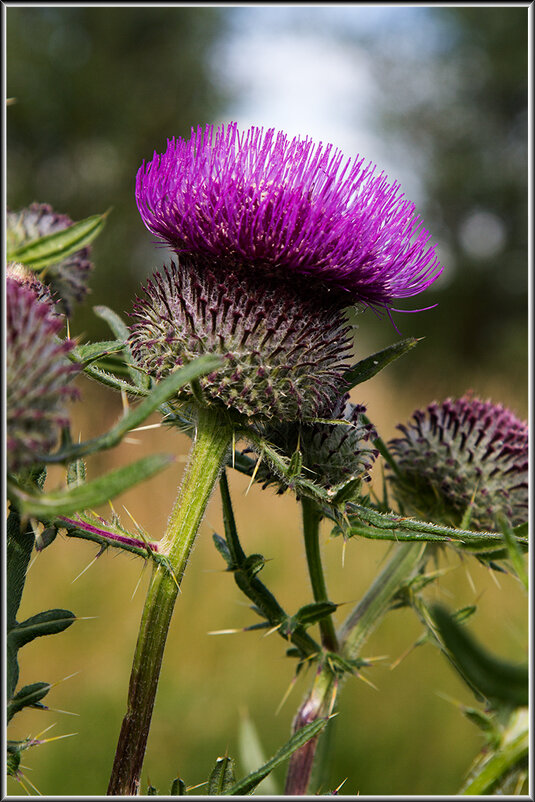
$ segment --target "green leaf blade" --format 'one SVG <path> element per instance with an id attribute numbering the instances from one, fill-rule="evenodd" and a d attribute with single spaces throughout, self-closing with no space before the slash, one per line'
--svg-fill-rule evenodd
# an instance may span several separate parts
<path id="1" fill-rule="evenodd" d="M 228 756 L 217 758 L 216 764 L 211 773 L 208 783 L 208 792 L 210 796 L 215 795 L 220 795 L 224 794 L 234 785 L 235 781 L 234 763 L 233 759 Z"/>
<path id="2" fill-rule="evenodd" d="M 16 503 L 22 516 L 50 520 L 58 516 L 67 515 L 104 504 L 129 488 L 153 476 L 174 461 L 174 457 L 164 454 L 147 456 L 128 465 L 116 469 L 91 481 L 59 491 L 38 495 L 24 490 L 12 482 L 8 483 L 8 493 L 13 502 Z"/>
<path id="3" fill-rule="evenodd" d="M 230 788 L 224 792 L 227 795 L 249 795 L 268 774 L 279 765 L 289 759 L 293 753 L 299 749 L 310 740 L 320 733 L 330 719 L 326 718 L 320 718 L 306 725 L 297 731 L 289 740 L 266 764 L 236 783 Z"/>
<path id="4" fill-rule="evenodd" d="M 34 270 L 38 270 L 53 264 L 60 262 L 72 254 L 86 247 L 100 234 L 106 221 L 107 213 L 100 215 L 93 215 L 62 230 L 36 239 L 10 252 L 7 257 L 9 261 L 21 262 Z"/>
<path id="5" fill-rule="evenodd" d="M 522 707 L 528 705 L 528 667 L 507 662 L 487 652 L 445 609 L 438 605 L 434 605 L 431 610 L 433 619 L 447 650 L 453 656 L 454 662 L 462 675 L 496 707 Z"/>
<path id="6" fill-rule="evenodd" d="M 389 364 L 397 359 L 415 347 L 421 338 L 407 338 L 384 349 L 360 361 L 345 372 L 343 378 L 344 387 L 341 387 L 342 391 L 348 391 L 357 385 L 370 379 L 378 373 Z"/>
<path id="7" fill-rule="evenodd" d="M 46 696 L 51 687 L 50 683 L 42 682 L 38 682 L 23 687 L 9 702 L 7 708 L 7 723 L 9 723 L 15 714 L 26 707 L 33 706 L 38 706 L 40 701 Z"/>

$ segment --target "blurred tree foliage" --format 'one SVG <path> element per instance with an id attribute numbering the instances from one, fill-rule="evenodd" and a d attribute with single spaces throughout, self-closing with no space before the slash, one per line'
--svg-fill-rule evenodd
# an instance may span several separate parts
<path id="1" fill-rule="evenodd" d="M 415 26 L 402 49 L 397 31 L 385 28 L 368 42 L 380 91 L 377 99 L 381 123 L 381 134 L 419 166 L 425 195 L 423 204 L 417 203 L 428 229 L 443 252 L 444 280 L 438 280 L 437 287 L 404 308 L 415 307 L 438 301 L 439 309 L 416 315 L 395 315 L 404 336 L 427 336 L 433 346 L 422 348 L 418 355 L 429 360 L 431 369 L 449 379 L 454 374 L 494 373 L 517 384 L 520 396 L 527 391 L 528 321 L 527 135 L 528 63 L 528 9 L 520 7 L 480 7 L 419 8 L 422 29 Z M 393 369 L 405 375 L 423 368 L 421 359 L 406 360 Z"/>
<path id="2" fill-rule="evenodd" d="M 85 307 L 76 311 L 75 332 L 108 336 L 108 331 L 91 312 L 91 305 L 102 302 L 122 312 L 129 309 L 141 278 L 159 266 L 152 242 L 137 213 L 134 196 L 134 177 L 143 158 L 150 158 L 154 150 L 165 147 L 167 136 L 188 135 L 191 127 L 210 122 L 221 113 L 224 97 L 213 79 L 212 52 L 225 28 L 220 8 L 182 7 L 56 7 L 10 7 L 7 11 L 7 95 L 16 101 L 8 108 L 8 206 L 16 210 L 36 201 L 46 202 L 75 220 L 113 208 L 107 226 L 92 253 L 97 266 L 91 278 L 92 297 Z"/>

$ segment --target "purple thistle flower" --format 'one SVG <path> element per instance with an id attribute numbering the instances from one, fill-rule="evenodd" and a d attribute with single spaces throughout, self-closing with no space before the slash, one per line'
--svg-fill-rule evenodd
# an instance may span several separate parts
<path id="1" fill-rule="evenodd" d="M 457 400 L 448 399 L 440 404 L 434 402 L 424 410 L 416 410 L 407 425 L 398 425 L 404 437 L 391 440 L 389 445 L 400 472 L 399 476 L 392 472 L 389 477 L 396 497 L 412 513 L 458 527 L 466 510 L 471 505 L 470 527 L 479 530 L 496 528 L 496 514 L 502 512 L 515 526 L 528 520 L 528 426 L 505 407 L 475 398 L 469 394 Z"/>
<path id="2" fill-rule="evenodd" d="M 48 302 L 40 300 L 32 289 L 7 276 L 6 283 L 6 375 L 7 397 L 7 461 L 8 471 L 15 472 L 35 464 L 56 445 L 61 430 L 69 421 L 66 409 L 66 401 L 77 396 L 77 391 L 68 384 L 79 367 L 69 362 L 65 355 L 73 348 L 73 341 L 62 341 L 56 336 L 63 325 L 63 319 L 52 312 Z"/>
<path id="3" fill-rule="evenodd" d="M 379 307 L 389 307 L 393 299 L 414 296 L 428 287 L 441 273 L 440 265 L 413 204 L 404 198 L 398 183 L 389 183 L 385 175 L 361 158 L 346 161 L 339 150 L 301 138 L 289 139 L 284 133 L 253 127 L 243 134 L 233 122 L 214 131 L 212 126 L 200 127 L 188 139 L 169 139 L 166 152 L 143 164 L 137 173 L 136 196 L 138 207 L 147 228 L 170 245 L 178 254 L 199 255 L 216 261 L 221 272 L 241 267 L 255 275 L 270 275 L 287 278 L 304 276 L 332 291 L 343 306 L 359 303 Z"/>
<path id="4" fill-rule="evenodd" d="M 68 316 L 71 315 L 74 304 L 82 301 L 88 292 L 88 282 L 93 266 L 90 260 L 91 247 L 87 246 L 72 254 L 56 264 L 48 266 L 46 270 L 46 282 L 50 287 L 54 300 L 61 312 Z M 68 215 L 56 213 L 49 204 L 32 203 L 29 207 L 18 212 L 7 211 L 6 234 L 11 250 L 18 248 L 40 238 L 63 230 L 71 226 L 73 222 Z"/>

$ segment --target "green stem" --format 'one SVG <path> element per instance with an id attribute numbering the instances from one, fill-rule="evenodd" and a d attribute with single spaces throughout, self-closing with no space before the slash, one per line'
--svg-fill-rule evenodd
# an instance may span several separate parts
<path id="1" fill-rule="evenodd" d="M 393 598 L 420 566 L 425 549 L 425 544 L 415 543 L 398 545 L 388 563 L 341 627 L 339 634 L 343 656 L 349 659 L 356 659 L 364 642 L 382 619 L 390 607 Z"/>
<path id="2" fill-rule="evenodd" d="M 399 545 L 386 566 L 344 623 L 338 633 L 339 651 L 344 659 L 351 660 L 357 657 L 363 644 L 388 611 L 394 597 L 421 566 L 426 544 Z M 312 688 L 299 709 L 293 724 L 294 732 L 306 724 L 332 712 L 341 683 L 330 666 L 326 661 L 315 678 Z M 290 762 L 286 781 L 285 794 L 289 796 L 307 794 L 316 754 L 317 738 L 293 754 Z M 340 678 L 345 680 L 346 673 Z"/>
<path id="3" fill-rule="evenodd" d="M 231 427 L 222 414 L 199 407 L 196 433 L 185 475 L 159 549 L 161 553 L 167 554 L 171 572 L 160 565 L 154 568 L 143 612 L 131 673 L 126 714 L 123 720 L 107 795 L 136 795 L 139 791 L 140 778 L 166 639 L 174 606 L 187 562 L 208 502 L 227 456 L 232 437 Z"/>
<path id="4" fill-rule="evenodd" d="M 321 511 L 313 500 L 303 497 L 301 500 L 303 529 L 307 562 L 310 579 L 315 602 L 329 601 L 327 591 L 320 552 L 319 539 L 319 525 L 322 518 Z M 331 615 L 320 620 L 319 624 L 320 628 L 322 645 L 328 651 L 338 651 L 338 642 L 333 622 Z"/>

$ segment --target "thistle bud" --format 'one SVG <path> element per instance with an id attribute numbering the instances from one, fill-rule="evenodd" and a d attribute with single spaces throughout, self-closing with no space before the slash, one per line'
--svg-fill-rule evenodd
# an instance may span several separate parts
<path id="1" fill-rule="evenodd" d="M 267 426 L 264 435 L 266 440 L 276 447 L 283 455 L 290 459 L 296 454 L 300 454 L 300 472 L 302 476 L 328 489 L 352 479 L 370 482 L 370 472 L 378 452 L 373 446 L 373 441 L 377 436 L 374 426 L 363 419 L 366 408 L 362 405 L 350 403 L 348 394 L 344 394 L 336 403 L 329 416 L 333 422 L 317 422 L 299 425 L 299 424 L 274 421 Z M 256 480 L 267 486 L 273 484 L 279 485 L 278 492 L 284 492 L 291 483 L 293 476 L 276 475 L 265 462 L 261 462 L 256 473 Z"/>
<path id="2" fill-rule="evenodd" d="M 408 424 L 398 426 L 404 437 L 391 440 L 388 445 L 396 461 L 399 473 L 390 472 L 389 477 L 393 493 L 402 504 L 404 511 L 448 525 L 459 526 L 466 511 L 470 506 L 470 528 L 482 530 L 496 528 L 496 514 L 504 514 L 513 526 L 525 522 L 528 516 L 528 427 L 506 407 L 467 395 L 457 400 L 448 399 L 440 404 L 434 402 L 424 410 L 416 410 Z"/>
<path id="3" fill-rule="evenodd" d="M 62 318 L 53 313 L 48 302 L 39 299 L 32 289 L 7 276 L 6 285 L 6 375 L 7 397 L 7 461 L 8 471 L 15 472 L 38 463 L 40 457 L 48 453 L 57 442 L 62 427 L 68 424 L 66 402 L 78 395 L 70 383 L 78 368 L 67 359 L 66 355 L 73 347 L 72 341 L 61 341 L 57 335 L 63 324 Z"/>
<path id="4" fill-rule="evenodd" d="M 89 275 L 93 268 L 90 258 L 91 247 L 87 246 L 68 256 L 56 264 L 47 267 L 46 281 L 59 311 L 70 317 L 74 304 L 83 301 L 88 291 Z M 14 250 L 42 237 L 61 231 L 71 226 L 73 222 L 67 215 L 56 213 L 49 204 L 32 203 L 29 207 L 18 212 L 8 211 L 6 222 L 6 235 L 10 250 Z"/>

